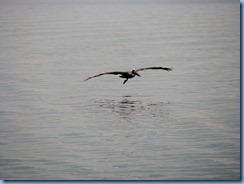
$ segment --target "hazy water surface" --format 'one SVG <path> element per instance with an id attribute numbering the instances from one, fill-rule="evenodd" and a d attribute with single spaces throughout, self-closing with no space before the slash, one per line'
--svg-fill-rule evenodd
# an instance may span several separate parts
<path id="1" fill-rule="evenodd" d="M 240 8 L 239 1 L 141 1 L 98 1 L 54 0 L 50 1 L 12 0 L 0 0 L 0 178 L 6 180 L 53 180 L 101 180 L 106 179 L 135 180 L 240 180 Z M 142 78 L 136 77 L 123 85 L 123 80 L 115 76 L 104 76 L 84 82 L 85 78 L 106 71 L 125 71 L 150 66 L 159 66 L 172 67 L 174 71 L 140 71 Z"/>

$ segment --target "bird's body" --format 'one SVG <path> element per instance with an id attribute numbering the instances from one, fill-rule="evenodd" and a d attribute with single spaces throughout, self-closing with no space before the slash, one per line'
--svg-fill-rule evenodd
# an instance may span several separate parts
<path id="1" fill-rule="evenodd" d="M 127 79 L 135 77 L 136 74 L 134 74 L 130 71 L 126 72 L 123 73 L 122 74 L 122 71 L 119 77 L 124 78 L 129 78 Z"/>
<path id="2" fill-rule="evenodd" d="M 142 77 L 138 74 L 138 70 L 139 71 L 152 69 L 157 70 L 159 69 L 169 71 L 173 70 L 171 68 L 159 67 L 149 67 L 145 68 L 141 68 L 139 69 L 126 72 L 114 71 L 116 72 L 109 72 L 103 73 L 96 75 L 90 77 L 85 80 L 86 81 L 92 78 L 98 77 L 106 74 L 121 75 L 118 77 L 125 78 L 125 81 L 122 83 L 124 84 L 126 83 L 128 79 L 134 78 L 136 75 L 140 77 Z"/>

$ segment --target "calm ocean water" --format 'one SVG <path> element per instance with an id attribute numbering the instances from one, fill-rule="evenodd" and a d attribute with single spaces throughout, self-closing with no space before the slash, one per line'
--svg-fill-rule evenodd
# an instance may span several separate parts
<path id="1" fill-rule="evenodd" d="M 103 1 L 95 0 L 90 1 L 86 0 L 36 0 L 0 0 L 0 178 L 6 180 L 240 180 L 240 174 L 240 1 L 209 1 L 131 0 L 107 0 Z M 136 77 L 123 85 L 123 80 L 115 76 L 104 76 L 84 82 L 85 78 L 102 72 L 113 71 L 125 71 L 150 66 L 173 67 L 172 72 L 154 70 L 140 71 L 142 78 Z"/>

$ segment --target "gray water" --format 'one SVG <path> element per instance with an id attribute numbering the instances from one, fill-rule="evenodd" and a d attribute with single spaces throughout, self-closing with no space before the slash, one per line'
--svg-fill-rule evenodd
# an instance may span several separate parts
<path id="1" fill-rule="evenodd" d="M 240 180 L 240 174 L 240 5 L 239 1 L 197 1 L 135 0 L 130 1 L 122 0 L 90 0 L 35 0 L 0 0 L 0 178 L 6 180 L 157 180 Z M 142 78 L 136 77 L 123 84 L 123 80 L 117 76 L 109 75 L 96 78 L 83 82 L 88 77 L 102 72 L 115 71 L 124 71 L 151 66 L 173 67 L 171 72 L 156 70 L 140 71 Z"/>

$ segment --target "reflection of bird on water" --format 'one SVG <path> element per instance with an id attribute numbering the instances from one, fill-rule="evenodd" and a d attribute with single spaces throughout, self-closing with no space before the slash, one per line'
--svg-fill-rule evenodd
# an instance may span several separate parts
<path id="1" fill-rule="evenodd" d="M 118 77 L 125 78 L 125 81 L 122 83 L 124 84 L 126 83 L 128 79 L 133 78 L 137 75 L 137 76 L 141 77 L 140 76 L 138 73 L 139 71 L 152 69 L 156 70 L 154 69 L 159 69 L 169 71 L 173 70 L 171 68 L 159 67 L 149 67 L 145 68 L 141 68 L 139 69 L 126 72 L 114 71 L 116 72 L 109 72 L 103 73 L 96 75 L 90 77 L 85 80 L 86 81 L 92 78 L 98 77 L 106 74 L 121 75 Z"/>
<path id="2" fill-rule="evenodd" d="M 134 97 L 127 95 L 128 97 L 123 96 L 123 100 L 115 100 L 105 99 L 97 101 L 95 101 L 99 108 L 110 110 L 113 114 L 109 114 L 113 116 L 116 114 L 120 117 L 127 121 L 131 122 L 135 122 L 136 118 L 138 121 L 137 120 L 136 122 L 139 122 L 140 118 L 144 119 L 145 118 L 157 118 L 153 120 L 160 121 L 162 121 L 162 117 L 164 118 L 168 118 L 169 110 L 168 106 L 169 102 L 144 102 L 139 100 L 133 99 L 129 99 Z"/>

